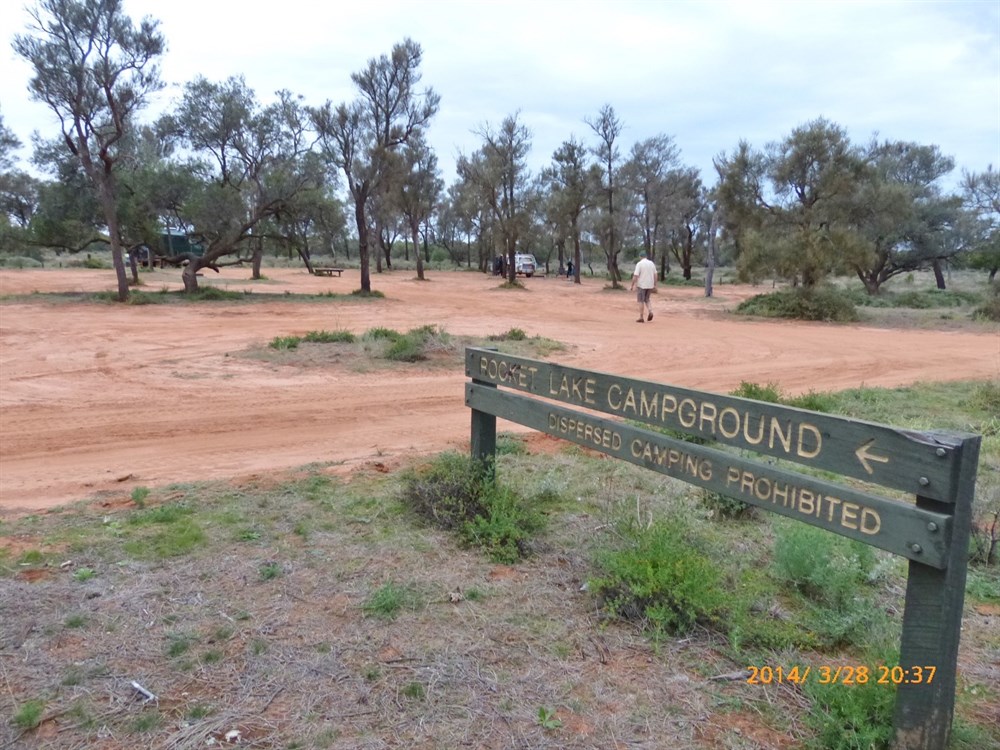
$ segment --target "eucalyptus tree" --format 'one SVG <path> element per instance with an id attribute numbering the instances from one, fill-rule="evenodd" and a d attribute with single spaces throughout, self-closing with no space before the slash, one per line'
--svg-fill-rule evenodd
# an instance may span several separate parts
<path id="1" fill-rule="evenodd" d="M 144 18 L 137 27 L 124 12 L 122 0 L 43 0 L 28 12 L 31 19 L 27 33 L 16 35 L 13 44 L 14 51 L 34 68 L 29 84 L 32 99 L 46 104 L 57 116 L 66 147 L 79 160 L 87 177 L 95 186 L 107 228 L 118 285 L 118 299 L 125 302 L 129 291 L 118 232 L 116 171 L 119 158 L 119 143 L 134 125 L 134 116 L 145 104 L 148 96 L 162 87 L 156 59 L 163 53 L 165 45 L 156 20 Z"/>
<path id="2" fill-rule="evenodd" d="M 22 145 L 16 134 L 5 125 L 2 113 L 0 111 L 0 172 L 8 172 L 14 168 L 15 160 L 14 155 L 20 149 Z"/>
<path id="3" fill-rule="evenodd" d="M 553 153 L 551 165 L 543 171 L 542 177 L 549 189 L 551 207 L 559 224 L 565 228 L 566 236 L 573 242 L 574 282 L 580 284 L 582 216 L 586 210 L 595 204 L 601 177 L 600 168 L 587 162 L 587 147 L 571 137 Z"/>
<path id="4" fill-rule="evenodd" d="M 330 101 L 310 112 L 324 157 L 329 165 L 344 174 L 354 208 L 354 218 L 358 236 L 362 293 L 371 293 L 370 266 L 371 223 L 369 214 L 371 199 L 389 190 L 390 172 L 394 165 L 391 155 L 405 145 L 415 133 L 425 128 L 439 107 L 440 97 L 430 88 L 418 91 L 422 50 L 419 44 L 408 38 L 394 46 L 390 54 L 370 59 L 365 69 L 350 76 L 360 96 L 351 103 L 342 103 L 334 107 Z"/>
<path id="5" fill-rule="evenodd" d="M 939 287 L 943 288 L 944 280 L 940 265 L 966 248 L 962 232 L 961 198 L 942 194 L 938 181 L 954 169 L 954 160 L 941 154 L 938 147 L 898 141 L 873 142 L 868 147 L 865 157 L 867 169 L 858 183 L 852 219 L 862 240 L 857 252 L 849 258 L 849 265 L 870 294 L 877 294 L 884 283 L 895 276 L 929 267 L 934 270 Z"/>
<path id="6" fill-rule="evenodd" d="M 678 149 L 670 136 L 660 134 L 635 143 L 622 169 L 622 181 L 634 195 L 635 221 L 641 235 L 643 247 L 651 261 L 656 261 L 659 241 L 663 236 L 672 206 L 672 190 L 677 184 L 670 179 L 680 164 Z"/>
<path id="7" fill-rule="evenodd" d="M 449 186 L 436 215 L 436 229 L 435 233 L 437 240 L 446 250 L 454 263 L 459 264 L 463 262 L 471 268 L 473 255 L 473 247 L 475 247 L 477 268 L 484 272 L 490 270 L 493 256 L 488 250 L 492 243 L 492 223 L 490 211 L 480 199 L 478 187 L 460 177 L 456 182 Z M 477 155 L 473 154 L 470 158 L 475 159 Z"/>
<path id="8" fill-rule="evenodd" d="M 763 153 L 755 152 L 743 142 L 733 156 L 716 158 L 716 168 L 720 173 L 720 184 L 716 189 L 727 223 L 739 233 L 739 265 L 742 275 L 752 278 L 770 273 L 810 289 L 828 275 L 848 268 L 848 261 L 860 251 L 862 243 L 851 221 L 859 181 L 863 179 L 866 167 L 862 152 L 851 144 L 843 128 L 821 118 L 796 128 L 782 141 L 770 144 Z"/>
<path id="9" fill-rule="evenodd" d="M 989 271 L 989 280 L 993 282 L 1000 268 L 1000 173 L 990 165 L 984 172 L 964 172 L 961 185 L 963 201 L 966 208 L 974 219 L 976 227 L 975 234 L 976 238 L 971 260 L 973 266 Z"/>
<path id="10" fill-rule="evenodd" d="M 32 163 L 50 178 L 39 182 L 38 203 L 30 224 L 31 241 L 40 246 L 52 248 L 59 254 L 66 252 L 73 254 L 86 250 L 95 244 L 109 243 L 109 236 L 100 230 L 104 221 L 93 181 L 88 178 L 79 159 L 68 151 L 61 140 L 45 140 L 35 134 Z"/>
<path id="11" fill-rule="evenodd" d="M 531 147 L 531 134 L 529 129 L 518 121 L 519 112 L 506 117 L 498 128 L 486 123 L 474 131 L 484 141 L 479 150 L 470 157 L 460 156 L 457 165 L 459 176 L 476 190 L 480 199 L 488 208 L 498 233 L 498 240 L 506 260 L 507 279 L 511 284 L 516 280 L 515 258 L 519 241 L 527 230 L 530 222 L 530 173 L 526 159 Z"/>
<path id="12" fill-rule="evenodd" d="M 437 206 L 443 187 L 443 182 L 439 175 L 436 155 L 420 134 L 410 140 L 402 154 L 403 160 L 403 168 L 400 172 L 401 177 L 396 190 L 397 204 L 404 217 L 410 232 L 415 251 L 417 278 L 424 281 L 424 266 L 419 244 L 420 228 L 427 221 Z"/>
<path id="13" fill-rule="evenodd" d="M 719 226 L 733 246 L 737 261 L 742 257 L 750 239 L 757 236 L 763 229 L 768 205 L 765 200 L 766 188 L 766 160 L 764 154 L 756 149 L 746 140 L 740 140 L 733 153 L 722 152 L 712 160 L 717 174 L 717 181 L 713 191 L 716 199 L 717 213 L 720 217 Z"/>
<path id="14" fill-rule="evenodd" d="M 15 154 L 21 147 L 21 143 L 14 133 L 4 125 L 2 114 L 0 114 L 0 237 L 3 241 L 4 249 L 8 251 L 20 251 L 25 242 L 27 229 L 38 205 L 39 181 L 27 173 L 15 167 Z"/>
<path id="15" fill-rule="evenodd" d="M 191 156 L 188 164 L 200 180 L 200 188 L 182 207 L 180 213 L 187 234 L 203 246 L 203 254 L 186 253 L 183 279 L 186 292 L 196 291 L 198 272 L 205 268 L 218 271 L 219 267 L 251 261 L 258 277 L 265 230 L 273 219 L 295 209 L 297 199 L 322 186 L 325 174 L 307 136 L 305 112 L 297 97 L 287 91 L 277 91 L 277 101 L 262 107 L 242 77 L 232 77 L 220 84 L 199 77 L 188 84 L 175 114 L 164 116 L 159 126 L 178 140 Z"/>
<path id="16" fill-rule="evenodd" d="M 263 235 L 286 250 L 290 260 L 296 253 L 311 274 L 313 253 L 328 253 L 336 258 L 336 243 L 343 235 L 347 227 L 343 202 L 337 195 L 332 185 L 323 184 L 302 191 L 267 223 Z"/>
<path id="17" fill-rule="evenodd" d="M 665 204 L 663 222 L 665 226 L 666 250 L 663 254 L 664 258 L 669 254 L 673 256 L 681 267 L 683 278 L 689 281 L 692 277 L 692 270 L 699 247 L 703 245 L 709 233 L 706 192 L 703 188 L 697 168 L 683 167 L 671 170 L 668 174 L 664 188 Z M 665 263 L 661 263 L 661 274 L 665 269 Z"/>
<path id="18" fill-rule="evenodd" d="M 621 275 L 618 266 L 618 257 L 620 250 L 620 230 L 615 201 L 619 190 L 617 182 L 620 168 L 621 156 L 618 140 L 624 127 L 611 104 L 605 104 L 594 119 L 584 119 L 598 137 L 598 144 L 592 150 L 602 169 L 602 187 L 605 213 L 600 224 L 603 246 L 607 261 L 607 266 L 614 288 L 620 287 Z"/>

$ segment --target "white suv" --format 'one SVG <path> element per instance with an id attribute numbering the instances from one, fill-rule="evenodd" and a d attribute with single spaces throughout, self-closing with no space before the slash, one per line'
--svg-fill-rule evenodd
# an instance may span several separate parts
<path id="1" fill-rule="evenodd" d="M 515 254 L 515 273 L 530 277 L 534 274 L 537 267 L 537 263 L 535 257 L 531 254 Z"/>

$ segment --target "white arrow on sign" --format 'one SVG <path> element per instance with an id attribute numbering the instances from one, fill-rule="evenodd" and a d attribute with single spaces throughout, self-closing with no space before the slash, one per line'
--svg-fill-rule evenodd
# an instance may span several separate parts
<path id="1" fill-rule="evenodd" d="M 868 474 L 872 475 L 874 471 L 870 463 L 872 461 L 880 463 L 889 463 L 889 457 L 874 454 L 870 450 L 875 441 L 875 437 L 868 441 L 860 446 L 854 453 L 863 467 Z"/>

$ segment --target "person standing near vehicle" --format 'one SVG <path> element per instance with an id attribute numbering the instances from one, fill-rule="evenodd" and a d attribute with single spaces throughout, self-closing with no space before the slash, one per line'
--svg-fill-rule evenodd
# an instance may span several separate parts
<path id="1" fill-rule="evenodd" d="M 630 290 L 637 290 L 637 300 L 639 307 L 639 317 L 636 322 L 652 321 L 653 317 L 653 312 L 651 308 L 651 295 L 656 286 L 656 266 L 648 257 L 646 251 L 642 251 L 640 260 L 636 264 L 631 283 Z"/>

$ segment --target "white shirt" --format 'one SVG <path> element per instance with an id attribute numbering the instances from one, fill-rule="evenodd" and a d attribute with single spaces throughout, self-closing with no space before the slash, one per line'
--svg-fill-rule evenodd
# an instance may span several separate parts
<path id="1" fill-rule="evenodd" d="M 643 258 L 636 264 L 633 276 L 635 277 L 637 285 L 640 289 L 651 289 L 655 287 L 656 275 L 656 267 L 654 263 L 647 258 Z"/>

